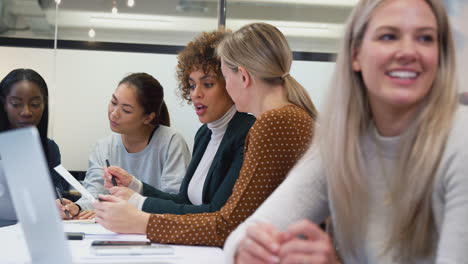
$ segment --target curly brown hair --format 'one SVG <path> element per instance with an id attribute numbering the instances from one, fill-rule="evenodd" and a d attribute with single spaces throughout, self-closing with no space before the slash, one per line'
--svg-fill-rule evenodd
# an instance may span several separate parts
<path id="1" fill-rule="evenodd" d="M 186 100 L 188 104 L 191 104 L 189 78 L 189 74 L 200 69 L 206 74 L 213 71 L 219 79 L 224 79 L 221 70 L 221 62 L 215 51 L 217 46 L 229 31 L 225 30 L 215 30 L 217 31 L 204 32 L 199 35 L 192 41 L 188 43 L 184 50 L 181 51 L 178 55 L 177 73 L 178 85 L 178 94 L 182 99 Z"/>

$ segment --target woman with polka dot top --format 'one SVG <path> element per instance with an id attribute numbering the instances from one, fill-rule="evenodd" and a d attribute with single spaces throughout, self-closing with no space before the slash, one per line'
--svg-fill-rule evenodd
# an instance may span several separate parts
<path id="1" fill-rule="evenodd" d="M 226 81 L 226 89 L 233 100 L 238 111 L 252 113 L 257 119 L 246 138 L 243 164 L 238 178 L 233 188 L 232 194 L 224 206 L 217 212 L 180 215 L 166 214 L 150 214 L 138 210 L 119 198 L 105 195 L 99 195 L 105 201 L 94 203 L 98 215 L 97 221 L 106 228 L 118 233 L 145 233 L 152 242 L 195 245 L 222 246 L 227 237 L 234 229 L 257 209 L 261 204 L 282 182 L 290 170 L 306 150 L 312 140 L 315 120 L 317 112 L 310 98 L 305 90 L 289 73 L 292 61 L 292 53 L 285 38 L 277 28 L 265 23 L 253 23 L 245 26 L 233 33 L 228 34 L 218 46 L 217 52 L 221 59 L 221 69 Z M 120 225 L 118 220 L 120 216 L 115 212 L 122 212 L 122 206 L 125 210 L 126 217 L 134 220 L 134 226 Z"/>

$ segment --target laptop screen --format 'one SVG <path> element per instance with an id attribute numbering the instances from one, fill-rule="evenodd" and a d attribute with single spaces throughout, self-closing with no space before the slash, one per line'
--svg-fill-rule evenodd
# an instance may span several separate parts
<path id="1" fill-rule="evenodd" d="M 0 227 L 15 224 L 17 219 L 13 204 L 7 185 L 2 165 L 2 161 L 0 159 Z"/>
<path id="2" fill-rule="evenodd" d="M 63 227 L 56 204 L 53 190 L 53 186 L 50 175 L 41 145 L 38 132 L 36 127 L 11 130 L 0 134 L 0 155 L 2 160 L 3 172 L 16 213 L 18 219 L 24 234 L 25 239 L 33 262 L 38 264 L 61 263 L 66 264 L 71 263 L 71 257 L 67 242 L 63 231 Z"/>

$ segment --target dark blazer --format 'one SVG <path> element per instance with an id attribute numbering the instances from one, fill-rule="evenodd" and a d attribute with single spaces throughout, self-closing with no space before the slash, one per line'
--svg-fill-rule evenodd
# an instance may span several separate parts
<path id="1" fill-rule="evenodd" d="M 143 195 L 148 196 L 143 205 L 142 210 L 146 212 L 161 214 L 167 213 L 172 214 L 182 214 L 212 212 L 218 211 L 224 205 L 231 194 L 234 185 L 239 175 L 243 161 L 244 147 L 245 139 L 251 126 L 255 121 L 255 116 L 237 112 L 229 123 L 225 133 L 209 170 L 204 184 L 202 197 L 203 205 L 194 205 L 190 202 L 187 192 L 189 184 L 195 171 L 203 156 L 211 137 L 211 130 L 208 129 L 207 125 L 203 125 L 197 132 L 191 161 L 189 165 L 178 194 L 169 194 L 156 189 L 150 185 L 143 183 Z"/>

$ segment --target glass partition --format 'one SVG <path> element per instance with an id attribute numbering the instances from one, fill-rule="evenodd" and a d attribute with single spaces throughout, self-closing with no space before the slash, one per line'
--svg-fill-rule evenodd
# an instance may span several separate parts
<path id="1" fill-rule="evenodd" d="M 297 51 L 314 52 L 335 53 L 337 49 L 337 44 L 342 32 L 344 23 L 349 15 L 352 8 L 357 2 L 356 0 L 328 0 L 324 1 L 314 0 L 258 0 L 254 1 L 242 0 L 227 0 L 227 19 L 226 23 L 227 27 L 235 30 L 246 24 L 254 22 L 264 22 L 272 24 L 279 28 L 287 38 L 290 43 L 292 50 Z"/>
<path id="2" fill-rule="evenodd" d="M 65 40 L 145 44 L 184 45 L 197 34 L 203 31 L 217 29 L 217 7 L 218 1 L 158 0 L 61 0 L 56 19 L 56 2 L 52 0 L 0 0 L 0 6 L 3 10 L 2 22 L 3 26 L 0 36 L 8 37 L 54 39 L 55 22 L 58 22 L 58 39 Z"/>
<path id="3" fill-rule="evenodd" d="M 0 0 L 0 37 L 21 38 L 48 39 L 54 39 L 54 29 L 55 21 L 53 21 L 47 11 L 46 6 L 43 2 L 46 1 L 18 0 Z"/>
<path id="4" fill-rule="evenodd" d="M 0 23 L 0 37 L 53 39 L 56 20 L 58 24 L 58 39 L 63 40 L 142 44 L 184 45 L 200 32 L 216 29 L 218 24 L 218 8 L 219 0 L 75 0 L 61 0 L 56 17 L 56 0 L 0 0 L 0 9 L 2 16 Z M 287 37 L 294 51 L 334 53 L 346 19 L 357 0 L 226 0 L 226 27 L 235 30 L 248 23 L 259 21 L 270 23 L 278 27 Z"/>
<path id="5" fill-rule="evenodd" d="M 193 107 L 182 103 L 176 92 L 178 85 L 175 75 L 177 60 L 177 52 L 200 32 L 218 28 L 219 0 L 0 0 L 0 54 L 4 59 L 0 71 L 3 76 L 14 68 L 32 68 L 39 72 L 45 79 L 49 87 L 49 101 L 50 105 L 49 134 L 59 145 L 62 155 L 62 162 L 68 170 L 83 171 L 87 169 L 87 159 L 96 142 L 110 133 L 107 111 L 109 100 L 121 78 L 133 72 L 146 72 L 152 75 L 163 85 L 165 92 L 164 98 L 170 113 L 172 127 L 181 132 L 190 147 L 193 145 L 193 138 L 200 124 L 193 111 Z M 300 51 L 302 61 L 295 61 L 292 71 L 300 82 L 316 84 L 310 92 L 318 108 L 333 68 L 329 53 L 336 52 L 336 43 L 344 22 L 355 2 L 351 0 L 228 0 L 224 2 L 226 9 L 226 27 L 235 30 L 248 23 L 258 21 L 272 23 L 285 33 L 294 51 Z M 57 49 L 53 49 L 55 35 L 57 39 Z M 310 54 L 326 55 L 318 59 Z"/>

